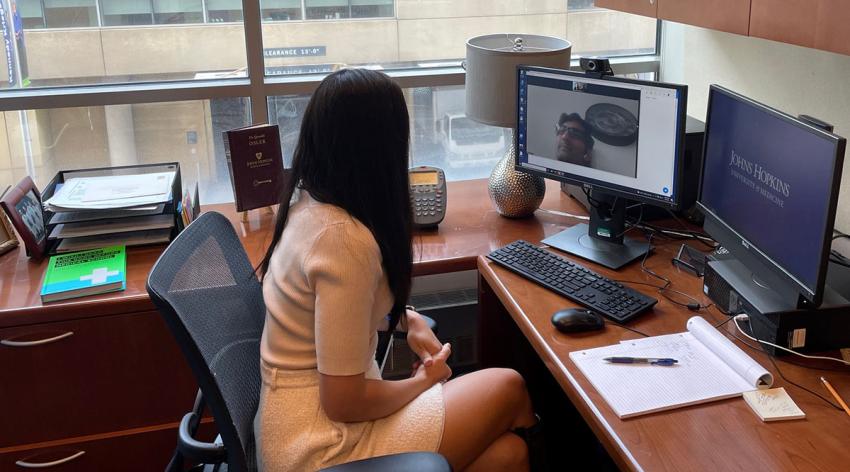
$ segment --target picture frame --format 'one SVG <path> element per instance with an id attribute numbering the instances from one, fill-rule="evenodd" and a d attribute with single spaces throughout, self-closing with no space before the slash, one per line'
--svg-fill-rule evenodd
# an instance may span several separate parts
<path id="1" fill-rule="evenodd" d="M 0 205 L 6 213 L 24 245 L 27 255 L 32 258 L 38 260 L 43 258 L 46 252 L 48 232 L 44 219 L 41 194 L 30 177 L 26 176 L 15 186 L 9 189 L 0 199 Z"/>
<path id="2" fill-rule="evenodd" d="M 0 255 L 4 254 L 9 251 L 19 246 L 19 242 L 12 226 L 5 213 L 0 212 Z M 7 187 L 7 189 L 11 187 Z"/>

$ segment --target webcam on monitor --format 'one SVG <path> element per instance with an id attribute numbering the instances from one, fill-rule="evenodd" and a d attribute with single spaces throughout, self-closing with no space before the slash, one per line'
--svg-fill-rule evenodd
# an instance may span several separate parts
<path id="1" fill-rule="evenodd" d="M 607 58 L 596 56 L 590 57 L 580 57 L 580 66 L 583 71 L 601 75 L 613 75 L 613 71 L 611 67 L 610 60 Z"/>

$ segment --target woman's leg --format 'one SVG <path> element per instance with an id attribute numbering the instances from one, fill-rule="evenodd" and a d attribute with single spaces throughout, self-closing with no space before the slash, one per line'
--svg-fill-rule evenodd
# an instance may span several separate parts
<path id="1" fill-rule="evenodd" d="M 445 456 L 455 470 L 460 471 L 468 467 L 472 470 L 528 470 L 527 450 L 524 441 L 509 430 L 518 427 L 530 427 L 536 420 L 523 378 L 514 370 L 493 368 L 470 373 L 447 382 L 444 386 L 445 414 L 445 425 L 439 452 Z"/>

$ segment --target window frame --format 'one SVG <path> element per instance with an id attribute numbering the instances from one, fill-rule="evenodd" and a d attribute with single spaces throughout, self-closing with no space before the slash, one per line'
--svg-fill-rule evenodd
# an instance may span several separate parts
<path id="1" fill-rule="evenodd" d="M 250 101 L 252 123 L 268 122 L 268 98 L 273 96 L 311 94 L 326 74 L 287 76 L 265 76 L 265 58 L 263 52 L 262 24 L 259 0 L 242 0 L 244 32 L 246 46 L 247 78 L 237 78 L 118 84 L 96 84 L 80 86 L 64 86 L 37 88 L 7 89 L 0 91 L 0 111 L 13 111 L 111 105 L 167 102 L 239 97 L 247 97 Z M 429 68 L 391 69 L 384 71 L 403 88 L 451 86 L 465 85 L 465 71 L 458 65 Z M 658 76 L 660 68 L 661 29 L 659 20 L 656 36 L 656 50 L 654 55 L 617 57 L 610 59 L 618 74 L 627 74 L 653 72 Z M 578 59 L 571 62 L 571 69 L 578 70 Z M 25 156 L 28 161 L 32 156 Z"/>

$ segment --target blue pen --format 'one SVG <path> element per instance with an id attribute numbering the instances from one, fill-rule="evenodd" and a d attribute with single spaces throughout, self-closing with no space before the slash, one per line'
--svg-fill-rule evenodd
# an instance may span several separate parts
<path id="1" fill-rule="evenodd" d="M 662 366 L 671 366 L 679 362 L 675 359 L 669 358 L 654 358 L 632 357 L 610 357 L 602 359 L 612 363 L 635 364 L 646 364 Z"/>

